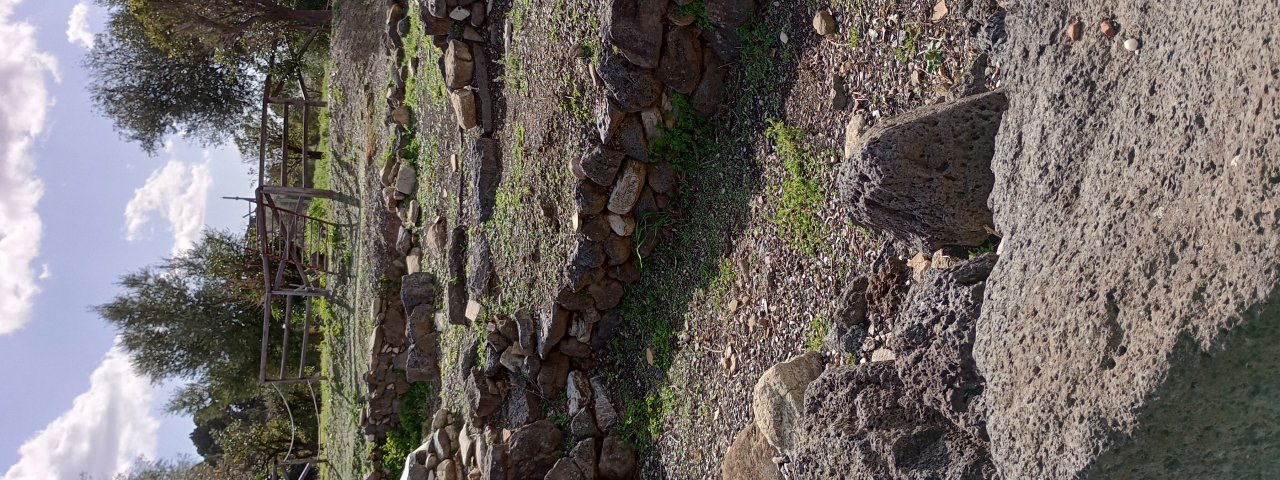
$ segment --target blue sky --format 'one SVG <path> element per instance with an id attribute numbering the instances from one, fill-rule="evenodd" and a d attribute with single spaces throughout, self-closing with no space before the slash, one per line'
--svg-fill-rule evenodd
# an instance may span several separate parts
<path id="1" fill-rule="evenodd" d="M 94 113 L 86 90 L 87 78 L 80 62 L 106 15 L 100 6 L 74 0 L 0 0 L 0 175 L 0 386 L 0 473 L 3 479 L 77 479 L 82 472 L 102 479 L 125 470 L 137 455 L 164 458 L 193 452 L 189 439 L 190 419 L 164 415 L 161 408 L 173 385 L 154 386 L 136 376 L 121 353 L 113 349 L 114 332 L 88 308 L 106 302 L 117 292 L 116 277 L 181 251 L 204 226 L 240 228 L 245 206 L 218 197 L 251 193 L 249 167 L 240 161 L 233 147 L 206 149 L 175 137 L 166 150 L 152 158 L 117 136 L 108 120 Z"/>

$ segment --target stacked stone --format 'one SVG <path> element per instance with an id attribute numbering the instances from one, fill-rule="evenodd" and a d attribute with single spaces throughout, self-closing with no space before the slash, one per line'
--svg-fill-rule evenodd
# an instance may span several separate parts
<path id="1" fill-rule="evenodd" d="M 458 480 L 462 479 L 477 480 L 481 478 L 480 471 L 474 467 L 479 446 L 479 430 L 473 425 L 458 422 L 450 412 L 442 408 L 432 416 L 430 431 L 425 442 L 406 457 L 405 466 L 400 477 L 401 480 Z"/>
<path id="2" fill-rule="evenodd" d="M 576 236 L 563 283 L 555 297 L 534 310 L 520 310 L 510 318 L 499 316 L 486 325 L 486 369 L 475 368 L 464 374 L 467 403 L 471 420 L 486 427 L 473 465 L 485 479 L 616 479 L 635 477 L 636 455 L 613 431 L 618 419 L 602 377 L 588 378 L 592 352 L 602 350 L 623 322 L 619 308 L 626 286 L 640 279 L 636 256 L 651 255 L 661 231 L 644 227 L 647 217 L 667 207 L 676 191 L 677 171 L 650 150 L 649 144 L 677 120 L 672 99 L 684 94 L 697 115 L 707 118 L 716 114 L 724 95 L 724 58 L 736 58 L 736 30 L 754 7 L 750 1 L 707 1 L 715 27 L 705 33 L 692 25 L 695 19 L 679 14 L 678 4 L 662 0 L 614 0 L 609 4 L 599 65 L 595 70 L 606 90 L 606 97 L 597 109 L 599 142 L 585 156 L 571 160 L 569 168 L 575 178 L 572 226 Z M 539 399 L 561 397 L 568 399 L 567 424 L 562 428 L 540 417 Z M 574 448 L 566 454 L 562 446 L 566 437 L 576 440 Z"/>
<path id="3" fill-rule="evenodd" d="M 487 0 L 472 1 L 466 0 L 420 0 L 419 10 L 426 34 L 432 37 L 432 44 L 441 50 L 443 54 L 441 67 L 456 122 L 461 129 L 469 131 L 478 128 L 481 135 L 491 134 L 494 129 L 492 93 L 488 73 L 488 59 L 485 49 L 485 38 L 478 30 L 489 26 L 487 21 L 490 5 Z"/>
<path id="4" fill-rule="evenodd" d="M 416 232 L 420 229 L 421 206 L 412 198 L 417 186 L 417 172 L 405 154 L 414 137 L 412 110 L 406 102 L 406 83 L 411 73 L 408 68 L 402 66 L 404 54 L 402 36 L 408 33 L 409 23 L 405 6 L 394 0 L 389 4 L 387 19 L 387 36 L 390 54 L 397 59 L 397 67 L 392 70 L 392 82 L 386 96 L 388 115 L 385 121 L 388 127 L 388 135 L 395 140 L 391 157 L 383 166 L 381 173 L 383 206 L 395 215 L 401 224 L 397 234 L 395 246 L 397 251 L 405 257 L 405 264 L 410 273 L 420 270 L 421 249 L 415 245 Z M 416 59 L 410 63 L 416 69 Z"/>

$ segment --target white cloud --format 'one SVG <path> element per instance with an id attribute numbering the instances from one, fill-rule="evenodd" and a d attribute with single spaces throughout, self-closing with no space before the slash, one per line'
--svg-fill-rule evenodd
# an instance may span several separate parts
<path id="1" fill-rule="evenodd" d="M 73 44 L 77 44 L 91 50 L 94 46 L 94 37 L 89 24 L 89 5 L 85 2 L 80 2 L 74 6 L 70 13 L 68 21 L 68 25 L 66 33 L 68 41 Z"/>
<path id="2" fill-rule="evenodd" d="M 160 169 L 153 172 L 143 186 L 135 190 L 134 196 L 127 205 L 124 213 L 126 221 L 126 237 L 130 242 L 140 239 L 140 230 L 150 220 L 152 212 L 161 212 L 167 221 L 174 240 L 173 251 L 174 255 L 191 249 L 198 239 L 204 226 L 208 193 L 213 181 L 209 164 L 209 152 L 205 151 L 202 163 L 192 165 L 173 159 Z"/>
<path id="3" fill-rule="evenodd" d="M 41 271 L 37 278 L 40 280 L 46 280 L 52 278 L 52 272 L 49 264 L 47 263 L 42 265 Z"/>
<path id="4" fill-rule="evenodd" d="M 0 65 L 0 335 L 10 333 L 22 327 L 29 319 L 32 302 L 39 290 L 32 263 L 39 254 L 43 225 L 35 208 L 43 193 L 43 184 L 34 174 L 36 163 L 30 151 L 33 140 L 39 136 L 45 125 L 47 112 L 52 103 L 46 84 L 46 75 L 57 79 L 57 62 L 53 56 L 40 50 L 35 39 L 35 27 L 28 23 L 14 20 L 10 18 L 20 0 L 0 0 Z"/>
<path id="5" fill-rule="evenodd" d="M 155 458 L 159 422 L 151 416 L 152 385 L 133 371 L 126 353 L 117 345 L 110 350 L 103 361 L 91 375 L 89 390 L 74 399 L 72 407 L 23 444 L 19 450 L 19 461 L 4 474 L 3 480 L 70 480 L 79 478 L 82 472 L 98 478 L 111 477 L 128 471 L 135 459 L 141 456 Z"/>

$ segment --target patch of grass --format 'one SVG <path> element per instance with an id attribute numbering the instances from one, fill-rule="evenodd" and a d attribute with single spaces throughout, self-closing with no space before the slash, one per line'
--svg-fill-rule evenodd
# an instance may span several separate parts
<path id="1" fill-rule="evenodd" d="M 968 250 L 967 258 L 971 260 L 986 254 L 989 253 L 994 253 L 997 249 L 1001 241 L 1000 237 L 992 235 L 981 245 Z"/>
<path id="2" fill-rule="evenodd" d="M 383 469 L 394 472 L 403 468 L 404 458 L 422 443 L 422 433 L 427 414 L 427 400 L 432 394 L 429 384 L 425 382 L 415 382 L 410 385 L 408 393 L 403 397 L 403 406 L 399 415 L 400 424 L 396 428 L 388 432 L 385 442 L 377 447 L 381 451 L 383 463 Z"/>
<path id="3" fill-rule="evenodd" d="M 712 140 L 714 126 L 708 121 L 700 117 L 692 104 L 686 95 L 676 92 L 671 98 L 672 107 L 676 120 L 670 128 L 664 123 L 659 128 L 661 135 L 651 141 L 650 149 L 654 155 L 686 172 L 698 172 L 708 159 L 719 151 L 720 145 Z"/>
<path id="4" fill-rule="evenodd" d="M 677 13 L 682 16 L 689 16 L 694 18 L 694 25 L 701 30 L 706 31 L 713 29 L 714 25 L 710 22 L 704 0 L 696 0 L 686 5 L 677 5 L 676 8 Z"/>
<path id="5" fill-rule="evenodd" d="M 782 196 L 778 200 L 777 209 L 771 219 L 794 250 L 807 254 L 814 254 L 821 242 L 821 230 L 823 226 L 817 212 L 825 200 L 825 192 L 819 178 L 824 166 L 816 157 L 805 148 L 803 134 L 799 129 L 771 120 L 765 135 L 773 142 L 775 151 L 782 160 L 786 174 L 782 184 Z"/>
<path id="6" fill-rule="evenodd" d="M 637 267 L 643 270 L 645 268 L 644 263 L 644 257 L 640 252 L 647 246 L 646 241 L 653 241 L 650 239 L 660 237 L 662 232 L 672 221 L 670 214 L 665 211 L 659 211 L 641 215 L 636 218 L 636 227 L 633 233 L 633 243 L 635 246 L 635 255 Z"/>
<path id="7" fill-rule="evenodd" d="M 805 331 L 805 346 L 808 351 L 819 352 L 826 337 L 832 327 L 832 322 L 821 316 L 811 317 L 808 327 Z"/>
<path id="8" fill-rule="evenodd" d="M 752 17 L 737 30 L 744 44 L 740 55 L 740 62 L 743 74 L 743 87 L 742 98 L 751 99 L 773 88 L 773 72 L 775 65 L 772 55 L 779 42 L 778 31 L 759 19 Z"/>
<path id="9" fill-rule="evenodd" d="M 663 421 L 670 412 L 675 402 L 675 393 L 669 386 L 665 386 L 658 393 L 652 393 L 640 398 L 631 393 L 629 389 L 624 389 L 620 395 L 623 405 L 621 418 L 616 428 L 620 438 L 639 453 L 643 455 L 651 451 L 653 447 L 653 440 L 661 434 Z"/>
<path id="10" fill-rule="evenodd" d="M 592 114 L 591 109 L 588 105 L 584 90 L 575 80 L 569 71 L 565 71 L 561 76 L 561 86 L 565 92 L 561 101 L 558 107 L 558 111 L 571 117 L 576 120 L 585 124 L 590 124 Z"/>

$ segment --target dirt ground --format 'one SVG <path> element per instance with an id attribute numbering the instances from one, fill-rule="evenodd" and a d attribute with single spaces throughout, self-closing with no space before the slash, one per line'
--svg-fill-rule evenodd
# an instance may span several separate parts
<path id="1" fill-rule="evenodd" d="M 710 123 L 715 128 L 704 140 L 712 153 L 687 169 L 658 250 L 643 261 L 642 280 L 631 287 L 623 303 L 624 327 L 605 353 L 595 358 L 597 372 L 608 377 L 624 420 L 620 432 L 643 452 L 642 478 L 709 478 L 718 476 L 719 461 L 735 433 L 750 420 L 750 391 L 759 375 L 772 364 L 820 345 L 837 311 L 844 284 L 868 272 L 872 261 L 890 247 L 851 222 L 834 186 L 848 121 L 856 114 L 871 122 L 961 93 L 973 82 L 966 75 L 990 40 L 980 23 L 949 15 L 933 22 L 933 1 L 838 0 L 834 3 L 774 2 L 765 4 L 744 35 L 743 57 L 731 67 L 728 103 Z M 458 204 L 459 185 L 467 185 L 463 140 L 439 91 L 428 83 L 413 101 L 420 146 L 418 198 L 425 222 L 443 216 L 450 228 L 462 221 L 489 241 L 496 269 L 495 292 L 484 300 L 489 314 L 507 314 L 550 297 L 569 253 L 571 197 L 568 160 L 583 154 L 594 135 L 594 110 L 604 91 L 593 83 L 587 58 L 598 48 L 603 3 L 580 0 L 500 0 L 492 6 L 489 56 L 497 95 L 497 138 L 502 152 L 502 177 L 493 219 L 476 226 L 467 206 Z M 359 196 L 364 208 L 340 208 L 339 218 L 353 226 L 345 241 L 353 263 L 340 292 L 350 319 L 344 332 L 347 363 L 335 365 L 327 448 L 337 478 L 357 478 L 368 466 L 358 424 L 359 379 L 371 322 L 368 303 L 378 293 L 379 277 L 394 267 L 387 237 L 391 220 L 379 206 L 378 170 L 388 141 L 383 97 L 392 65 L 381 44 L 384 1 L 345 1 L 338 8 L 332 46 L 333 149 L 349 165 L 339 168 L 339 187 Z M 459 406 L 462 397 L 455 370 L 471 332 L 463 326 L 442 335 L 443 404 Z M 817 36 L 811 22 L 819 8 L 829 8 L 838 23 L 836 34 Z M 440 52 L 429 44 L 417 50 L 422 72 L 432 71 Z M 836 77 L 847 85 L 849 105 L 834 107 L 831 87 Z M 444 257 L 427 251 L 421 268 L 444 275 Z M 997 66 L 989 66 L 977 82 L 993 86 L 999 79 Z M 857 361 L 842 355 L 830 355 L 832 362 Z M 419 81 L 439 82 L 425 73 Z M 456 172 L 450 155 L 460 159 Z"/>

